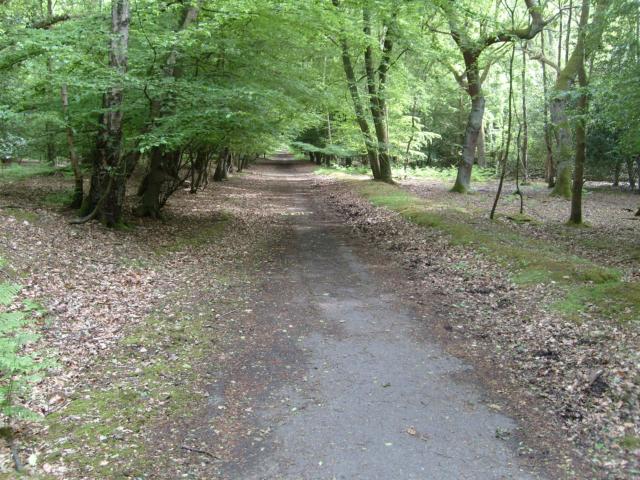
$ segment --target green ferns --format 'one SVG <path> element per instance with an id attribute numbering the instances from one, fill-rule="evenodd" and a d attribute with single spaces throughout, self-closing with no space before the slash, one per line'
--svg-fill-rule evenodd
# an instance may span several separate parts
<path id="1" fill-rule="evenodd" d="M 36 420 L 40 417 L 25 406 L 25 399 L 29 392 L 32 385 L 41 379 L 45 370 L 53 365 L 52 361 L 43 358 L 39 352 L 27 352 L 25 347 L 38 340 L 39 336 L 31 331 L 30 326 L 33 312 L 39 308 L 34 302 L 18 302 L 18 295 L 22 287 L 12 283 L 0 283 L 0 414 L 3 418 L 6 428 L 11 428 L 13 420 Z"/>

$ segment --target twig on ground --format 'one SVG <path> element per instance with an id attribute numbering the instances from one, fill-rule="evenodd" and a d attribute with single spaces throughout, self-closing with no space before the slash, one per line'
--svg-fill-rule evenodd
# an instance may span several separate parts
<path id="1" fill-rule="evenodd" d="M 207 451 L 199 449 L 186 446 L 187 445 L 182 445 L 181 448 L 190 452 L 197 453 L 207 456 L 213 459 L 220 459 L 217 456 Z"/>

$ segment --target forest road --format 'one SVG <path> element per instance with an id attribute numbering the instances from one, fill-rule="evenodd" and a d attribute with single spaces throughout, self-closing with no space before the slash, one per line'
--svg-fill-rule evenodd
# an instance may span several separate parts
<path id="1" fill-rule="evenodd" d="M 222 467 L 223 479 L 403 479 L 533 479 L 542 477 L 523 468 L 509 434 L 516 426 L 512 420 L 488 408 L 480 387 L 454 379 L 455 375 L 471 368 L 428 341 L 429 318 L 420 319 L 396 296 L 385 272 L 396 267 L 384 263 L 384 258 L 367 258 L 367 251 L 373 252 L 333 213 L 325 210 L 314 188 L 316 181 L 309 164 L 279 161 L 262 163 L 240 181 L 243 187 L 261 196 L 266 205 L 281 207 L 281 225 L 286 231 L 275 260 L 256 273 L 265 281 L 254 307 L 259 343 L 229 378 L 255 391 L 255 385 L 263 385 L 262 393 L 245 397 L 251 417 L 247 431 L 234 447 L 233 458 Z"/>

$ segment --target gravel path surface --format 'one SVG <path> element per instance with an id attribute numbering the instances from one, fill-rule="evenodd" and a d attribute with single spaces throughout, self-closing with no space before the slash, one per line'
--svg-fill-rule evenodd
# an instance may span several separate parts
<path id="1" fill-rule="evenodd" d="M 249 436 L 237 445 L 233 457 L 223 469 L 225 479 L 525 479 L 542 478 L 520 465 L 514 443 L 508 439 L 516 426 L 511 419 L 491 410 L 485 403 L 483 392 L 475 385 L 457 380 L 455 376 L 471 368 L 430 342 L 416 314 L 402 304 L 385 278 L 385 262 L 358 239 L 353 238 L 352 231 L 324 208 L 314 190 L 314 179 L 307 165 L 274 162 L 259 166 L 248 180 L 271 207 L 281 205 L 282 227 L 289 231 L 280 247 L 282 254 L 264 273 L 265 282 L 254 311 L 265 333 L 264 343 L 241 363 L 242 383 L 267 386 L 248 402 L 256 437 Z"/>

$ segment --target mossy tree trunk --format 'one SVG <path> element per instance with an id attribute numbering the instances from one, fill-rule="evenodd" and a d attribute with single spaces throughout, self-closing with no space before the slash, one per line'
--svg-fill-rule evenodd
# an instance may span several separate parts
<path id="1" fill-rule="evenodd" d="M 583 33 L 576 46 L 563 67 L 559 72 L 554 88 L 554 97 L 551 103 L 551 118 L 555 133 L 555 156 L 557 164 L 557 178 L 551 194 L 567 198 L 571 197 L 572 170 L 574 157 L 573 152 L 573 138 L 567 115 L 568 103 L 568 94 L 573 87 L 584 59 L 589 57 L 599 46 L 604 30 L 606 14 L 611 0 L 599 0 L 593 19 L 589 24 L 589 15 L 585 16 L 581 15 L 579 27 Z M 590 0 L 583 0 L 581 9 L 589 11 Z"/>

